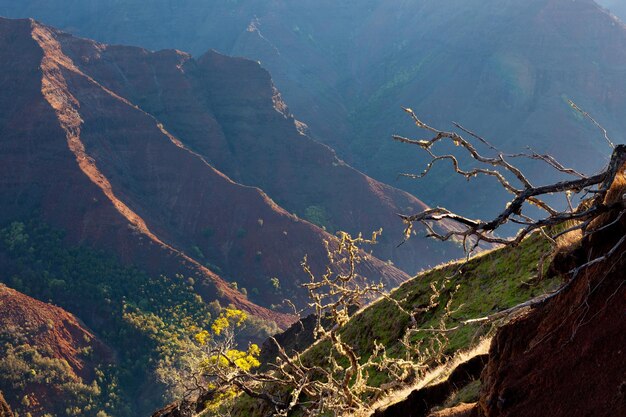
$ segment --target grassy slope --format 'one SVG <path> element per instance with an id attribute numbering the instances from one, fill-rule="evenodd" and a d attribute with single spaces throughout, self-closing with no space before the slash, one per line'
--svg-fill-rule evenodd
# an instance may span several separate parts
<path id="1" fill-rule="evenodd" d="M 418 328 L 436 328 L 445 311 L 444 307 L 449 300 L 451 291 L 458 286 L 451 304 L 453 313 L 447 323 L 448 328 L 456 326 L 459 321 L 485 316 L 516 305 L 548 291 L 558 286 L 558 278 L 546 276 L 542 282 L 532 282 L 537 273 L 537 263 L 542 254 L 550 249 L 547 240 L 538 234 L 534 234 L 523 242 L 519 247 L 498 249 L 478 256 L 465 263 L 461 261 L 444 265 L 422 273 L 393 291 L 390 296 L 399 302 L 405 310 L 412 310 L 418 307 L 428 305 L 432 294 L 431 283 L 441 284 L 444 280 L 449 280 L 439 298 L 439 306 L 418 316 Z M 375 341 L 384 345 L 389 356 L 404 356 L 405 349 L 400 342 L 410 321 L 392 301 L 381 299 L 353 316 L 344 328 L 342 339 L 355 347 L 363 359 L 368 357 L 374 346 Z M 492 326 L 468 325 L 450 333 L 446 353 L 451 355 L 458 351 L 473 347 L 481 337 L 493 330 Z M 308 349 L 303 356 L 309 361 L 322 363 L 329 347 L 322 341 Z M 234 415 L 255 415 L 250 412 L 257 409 L 250 398 L 241 398 L 236 406 Z M 371 373 L 371 383 L 376 386 L 386 382 L 386 375 Z M 432 337 L 432 333 L 423 333 L 413 336 L 413 340 Z"/>

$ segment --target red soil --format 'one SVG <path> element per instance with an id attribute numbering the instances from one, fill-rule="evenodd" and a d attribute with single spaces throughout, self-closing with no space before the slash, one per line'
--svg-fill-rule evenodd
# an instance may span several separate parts
<path id="1" fill-rule="evenodd" d="M 626 307 L 626 248 L 622 245 L 611 257 L 582 271 L 567 289 L 546 304 L 501 329 L 492 344 L 489 363 L 482 377 L 483 385 L 480 403 L 481 410 L 485 417 L 554 417 L 577 416 L 609 417 L 626 415 L 626 323 L 623 318 Z M 586 238 L 578 252 L 579 265 L 609 252 L 626 233 L 626 219 L 621 220 L 603 231 Z M 626 174 L 622 168 L 606 199 L 606 204 L 622 201 L 626 189 Z M 597 222 L 608 225 L 616 219 L 615 213 Z"/>
<path id="2" fill-rule="evenodd" d="M 0 284 L 0 324 L 5 331 L 14 328 L 18 332 L 27 333 L 28 343 L 48 353 L 51 358 L 65 360 L 70 365 L 76 376 L 88 381 L 93 380 L 93 369 L 95 364 L 87 362 L 80 354 L 80 350 L 87 347 L 93 348 L 94 353 L 93 357 L 103 361 L 112 360 L 112 352 L 101 342 L 73 315 L 59 307 L 39 301 Z"/>

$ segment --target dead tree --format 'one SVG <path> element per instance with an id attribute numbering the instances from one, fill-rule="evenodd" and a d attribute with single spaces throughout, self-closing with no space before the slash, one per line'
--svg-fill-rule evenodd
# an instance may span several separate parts
<path id="1" fill-rule="evenodd" d="M 356 307 L 375 298 L 384 297 L 395 305 L 400 313 L 412 317 L 413 313 L 404 310 L 400 303 L 389 296 L 381 283 L 371 282 L 357 274 L 357 266 L 367 255 L 361 249 L 361 245 L 375 243 L 380 231 L 368 238 L 339 232 L 337 240 L 326 242 L 328 263 L 323 275 L 314 274 L 305 258 L 302 265 L 310 280 L 303 285 L 309 293 L 309 305 L 316 315 L 314 353 L 289 353 L 272 337 L 277 353 L 276 361 L 265 371 L 258 371 L 255 366 L 250 366 L 258 357 L 250 347 L 247 351 L 238 350 L 235 339 L 236 321 L 244 312 L 226 309 L 215 322 L 221 325 L 219 332 L 200 331 L 195 337 L 197 343 L 191 346 L 187 364 L 179 375 L 174 375 L 176 383 L 183 383 L 184 399 L 157 415 L 165 417 L 191 417 L 202 411 L 218 416 L 229 416 L 237 406 L 237 399 L 241 394 L 257 400 L 262 414 L 285 417 L 293 414 L 312 417 L 322 415 L 339 416 L 371 413 L 367 399 L 376 398 L 398 387 L 391 383 L 380 387 L 371 385 L 370 376 L 373 372 L 386 374 L 395 382 L 412 380 L 426 372 L 432 361 L 442 355 L 447 341 L 446 337 L 433 338 L 432 342 L 414 345 L 408 340 L 411 334 L 409 328 L 403 343 L 407 349 L 407 358 L 394 358 L 387 355 L 385 347 L 375 342 L 373 351 L 363 352 L 344 339 L 343 329 Z M 432 305 L 421 310 L 425 312 L 437 307 L 438 290 L 433 283 Z M 445 334 L 445 320 L 441 320 L 441 335 Z M 447 318 L 451 312 L 448 304 L 445 308 Z"/>
<path id="2" fill-rule="evenodd" d="M 439 130 L 421 121 L 411 109 L 405 109 L 417 126 L 433 136 L 427 139 L 413 139 L 395 135 L 393 137 L 396 141 L 417 146 L 432 158 L 425 170 L 420 174 L 401 174 L 413 178 L 421 178 L 427 175 L 435 164 L 441 161 L 451 161 L 455 173 L 469 179 L 479 176 L 492 177 L 512 196 L 505 209 L 495 217 L 489 220 L 478 220 L 465 217 L 442 207 L 431 208 L 416 214 L 400 216 L 407 226 L 406 235 L 408 239 L 415 222 L 423 225 L 428 232 L 428 237 L 446 241 L 454 239 L 463 241 L 466 251 L 471 252 L 482 242 L 505 245 L 517 245 L 532 232 L 538 230 L 551 230 L 567 222 L 575 222 L 574 226 L 553 236 L 553 239 L 567 232 L 578 230 L 589 233 L 588 228 L 595 218 L 618 207 L 622 202 L 609 205 L 605 204 L 605 197 L 613 180 L 626 161 L 626 145 L 614 146 L 603 131 L 613 149 L 613 153 L 609 164 L 601 173 L 591 176 L 584 175 L 571 168 L 566 168 L 553 157 L 536 153 L 505 154 L 477 134 L 456 123 L 454 125 L 469 136 L 489 148 L 495 155 L 487 156 L 481 154 L 473 144 L 458 133 Z M 557 171 L 572 177 L 573 179 L 536 187 L 519 168 L 510 161 L 516 158 L 524 158 L 540 161 Z M 434 150 L 435 145 L 446 142 L 451 142 L 465 152 L 479 167 L 463 170 L 457 157 L 451 154 L 437 155 Z M 494 233 L 506 223 L 512 223 L 520 226 L 520 231 L 513 237 L 499 237 Z M 559 194 L 564 195 L 568 208 L 564 210 L 553 208 L 546 201 L 545 196 Z M 436 231 L 432 225 L 443 221 L 454 221 L 462 227 L 442 233 Z M 524 210 L 529 206 L 537 207 L 544 215 L 536 219 L 530 217 Z M 593 196 L 586 199 L 575 209 L 572 204 L 572 195 Z M 586 112 L 585 115 L 596 123 Z"/>
<path id="3" fill-rule="evenodd" d="M 427 236 L 443 241 L 461 240 L 468 258 L 481 242 L 510 246 L 516 246 L 532 232 L 542 232 L 556 248 L 556 240 L 566 234 L 579 233 L 581 240 L 603 230 L 620 221 L 626 213 L 626 194 L 616 197 L 611 194 L 611 185 L 625 177 L 626 157 L 626 145 L 614 145 L 604 128 L 591 116 L 571 101 L 571 106 L 601 130 L 604 138 L 612 149 L 611 161 L 599 174 L 587 176 L 564 166 L 552 156 L 539 154 L 531 150 L 527 153 L 505 154 L 482 137 L 457 123 L 453 124 L 460 130 L 489 149 L 495 155 L 485 156 L 468 140 L 456 132 L 450 132 L 437 129 L 420 120 L 411 109 L 405 109 L 417 126 L 432 136 L 427 139 L 415 139 L 398 136 L 392 137 L 397 141 L 416 146 L 432 157 L 425 170 L 420 174 L 402 174 L 412 178 L 421 178 L 427 175 L 434 165 L 441 161 L 451 161 L 454 172 L 469 180 L 478 176 L 492 177 L 512 196 L 505 209 L 492 219 L 486 220 L 471 219 L 441 207 L 431 208 L 416 214 L 400 216 L 406 225 L 405 238 L 409 239 L 414 223 L 422 224 L 428 232 Z M 524 309 L 531 308 L 544 303 L 570 287 L 582 270 L 606 260 L 626 242 L 625 235 L 604 255 L 592 257 L 569 271 L 566 283 L 555 291 L 493 315 L 464 321 L 450 331 L 468 324 L 494 321 L 505 317 L 509 318 Z M 539 186 L 535 186 L 511 160 L 520 158 L 539 161 L 572 179 Z M 437 155 L 434 150 L 435 144 L 451 142 L 467 154 L 477 167 L 463 171 L 456 156 L 449 154 Z M 499 237 L 494 233 L 508 222 L 520 226 L 519 232 L 513 237 Z M 545 199 L 550 195 L 562 195 L 567 202 L 567 209 L 561 210 L 551 207 Z M 442 221 L 456 222 L 460 227 L 440 234 L 433 226 Z M 524 209 L 530 206 L 536 207 L 544 214 L 538 218 L 531 218 Z M 538 279 L 542 278 L 544 262 L 554 254 L 546 253 L 538 262 Z M 580 204 L 574 209 L 571 198 L 579 195 Z M 605 225 L 603 218 L 609 215 L 617 220 Z"/>

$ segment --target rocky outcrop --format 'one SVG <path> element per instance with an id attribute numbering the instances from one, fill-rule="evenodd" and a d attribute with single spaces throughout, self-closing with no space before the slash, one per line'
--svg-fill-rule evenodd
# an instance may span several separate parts
<path id="1" fill-rule="evenodd" d="M 488 355 L 477 355 L 467 361 L 460 364 L 453 370 L 445 381 L 422 388 L 414 391 L 406 398 L 382 409 L 377 410 L 371 417 L 421 417 L 430 416 L 429 411 L 434 407 L 440 405 L 456 391 L 479 378 L 488 359 Z"/>
<path id="2" fill-rule="evenodd" d="M 578 260 L 578 267 L 594 259 L 606 258 L 581 270 L 560 293 L 548 302 L 502 328 L 495 337 L 490 352 L 490 360 L 482 378 L 480 410 L 485 417 L 544 417 L 587 416 L 602 417 L 626 415 L 626 324 L 622 318 L 626 307 L 625 252 L 626 221 L 620 213 L 625 207 L 621 208 L 597 220 L 593 228 L 600 230 L 584 239 L 575 256 Z M 626 188 L 626 174 L 622 167 L 605 199 L 606 205 L 623 203 Z M 571 269 L 567 267 L 562 273 L 568 274 Z"/>
<path id="3" fill-rule="evenodd" d="M 566 281 L 559 289 L 516 317 L 497 331 L 491 345 L 486 366 L 481 376 L 481 390 L 478 403 L 441 411 L 431 416 L 522 417 L 611 416 L 626 415 L 626 351 L 626 325 L 622 319 L 626 306 L 626 218 L 626 145 L 616 145 L 608 171 L 611 176 L 604 180 L 597 204 L 607 210 L 590 222 L 582 239 L 577 242 L 575 236 L 568 237 L 573 243 L 563 248 L 555 257 L 550 268 L 552 274 L 563 277 Z M 430 408 L 446 398 L 446 391 L 441 390 L 454 378 L 454 372 L 448 381 L 413 392 L 404 400 L 378 411 L 375 415 L 386 416 L 424 416 Z"/>

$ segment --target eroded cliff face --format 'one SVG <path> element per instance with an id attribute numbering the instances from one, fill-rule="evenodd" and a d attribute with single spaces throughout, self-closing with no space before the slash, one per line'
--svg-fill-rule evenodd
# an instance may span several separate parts
<path id="1" fill-rule="evenodd" d="M 3 19 L 0 23 L 0 55 L 5 68 L 2 74 L 3 83 L 9 87 L 0 94 L 0 105 L 5 111 L 0 125 L 2 153 L 0 200 L 2 204 L 2 223 L 36 212 L 53 225 L 67 231 L 69 240 L 106 249 L 117 254 L 124 262 L 140 265 L 152 273 L 181 274 L 199 277 L 198 291 L 208 300 L 220 297 L 267 318 L 276 315 L 255 306 L 227 285 L 221 278 L 156 236 L 126 194 L 123 187 L 116 188 L 115 180 L 141 174 L 153 184 L 156 179 L 154 170 L 161 168 L 177 171 L 176 177 L 163 176 L 183 185 L 188 182 L 180 176 L 175 161 L 158 161 L 160 151 L 164 157 L 175 159 L 187 153 L 178 146 L 159 128 L 158 123 L 127 101 L 103 88 L 79 70 L 62 53 L 52 32 L 32 21 L 11 21 Z M 128 170 L 111 181 L 106 165 L 111 159 L 93 153 L 89 138 L 110 139 L 107 150 L 118 153 L 114 160 L 126 164 Z M 97 117 L 97 122 L 111 127 L 139 147 L 113 150 L 115 144 L 122 145 L 112 133 L 102 129 L 91 130 L 92 117 Z M 258 190 L 250 190 L 262 206 L 265 198 Z M 221 175 L 207 168 L 209 175 L 222 179 Z M 82 101 L 82 93 L 96 102 Z M 140 165 L 151 162 L 164 164 L 151 166 Z M 194 159 L 196 169 L 203 161 Z M 193 165 L 181 163 L 189 170 Z M 132 191 L 139 193 L 143 192 L 137 187 Z M 237 186 L 224 179 L 228 185 Z"/>
<path id="2" fill-rule="evenodd" d="M 371 179 L 347 165 L 330 149 L 302 133 L 299 122 L 293 118 L 268 74 L 258 63 L 243 59 L 234 59 L 210 51 L 196 60 L 186 54 L 172 50 L 153 53 L 130 47 L 101 46 L 65 35 L 59 37 L 64 53 L 72 57 L 74 63 L 104 86 L 126 98 L 154 117 L 188 148 L 235 181 L 260 188 L 282 207 L 304 219 L 324 227 L 330 232 L 342 230 L 355 234 L 384 228 L 383 238 L 372 250 L 375 256 L 383 260 L 391 260 L 397 267 L 411 273 L 461 254 L 457 248 L 423 239 L 413 239 L 398 247 L 403 238 L 403 226 L 396 214 L 422 210 L 426 206 L 413 196 Z M 216 260 L 216 264 L 237 277 L 244 272 Z M 186 231 L 187 237 L 201 247 L 205 243 L 199 235 L 194 236 Z M 253 254 L 264 249 L 251 248 Z"/>
<path id="3" fill-rule="evenodd" d="M 575 254 L 579 266 L 603 256 L 607 258 L 581 270 L 562 292 L 545 304 L 501 329 L 494 340 L 490 352 L 490 359 L 482 378 L 483 386 L 480 401 L 480 410 L 485 417 L 542 416 L 617 416 L 626 414 L 626 324 L 623 319 L 626 303 L 625 247 L 626 223 L 620 213 L 624 208 L 624 197 L 626 190 L 626 175 L 622 168 L 605 200 L 606 205 L 623 203 L 621 207 L 597 220 L 593 228 L 601 230 L 585 238 Z M 563 273 L 570 272 L 568 267 Z"/>
<path id="4" fill-rule="evenodd" d="M 124 262 L 135 264 L 151 273 L 181 274 L 197 278 L 197 291 L 208 301 L 218 299 L 234 304 L 257 316 L 286 324 L 290 319 L 258 306 L 280 302 L 284 296 L 273 289 L 270 278 L 279 277 L 285 291 L 298 297 L 298 281 L 304 277 L 299 264 L 306 253 L 317 271 L 321 271 L 326 257 L 323 241 L 333 239 L 326 231 L 285 211 L 258 188 L 238 184 L 208 163 L 206 156 L 217 154 L 216 161 L 228 160 L 226 150 L 238 137 L 226 139 L 222 131 L 245 122 L 218 123 L 211 112 L 192 111 L 203 104 L 198 97 L 183 94 L 186 85 L 192 89 L 185 72 L 204 72 L 185 54 L 173 51 L 154 54 L 137 48 L 110 47 L 93 42 L 77 39 L 30 21 L 0 20 L 0 56 L 3 63 L 2 81 L 7 87 L 0 95 L 2 152 L 0 195 L 3 223 L 36 211 L 48 222 L 68 232 L 66 239 L 116 253 Z M 297 133 L 293 120 L 273 108 L 281 103 L 276 97 L 270 109 L 264 109 L 252 88 L 232 93 L 242 102 L 252 103 L 241 110 L 258 122 L 252 128 L 271 130 L 263 125 L 265 118 L 275 117 L 292 127 L 290 142 L 304 141 L 335 162 L 333 153 Z M 192 114 L 194 118 L 175 119 L 182 132 L 191 122 L 198 148 L 197 152 L 169 131 L 169 127 L 136 104 L 155 85 L 160 86 L 150 105 L 162 106 L 160 114 Z M 405 280 L 407 274 L 371 256 L 360 267 L 359 273 L 394 284 Z M 362 207 L 376 201 L 386 205 L 386 196 L 374 193 L 378 184 L 353 171 L 355 181 L 347 181 L 363 197 L 354 204 Z M 254 304 L 225 281 L 237 281 L 240 287 L 256 290 Z M 251 172 L 270 172 L 279 165 L 279 156 Z M 265 83 L 260 89 L 264 94 L 271 85 L 265 72 L 252 65 Z M 178 77 L 157 76 L 145 60 Z M 224 81 L 233 67 L 216 65 L 206 71 L 222 71 Z M 255 85 L 245 72 L 239 74 L 250 87 Z M 262 158 L 263 149 L 255 148 L 251 152 Z M 247 62 L 236 63 L 235 67 L 251 68 Z M 206 267 L 203 263 L 221 272 L 222 277 Z M 115 74 L 110 77 L 100 74 L 107 71 Z M 270 173 L 264 177 L 271 184 Z M 384 215 L 391 219 L 393 212 Z"/>

